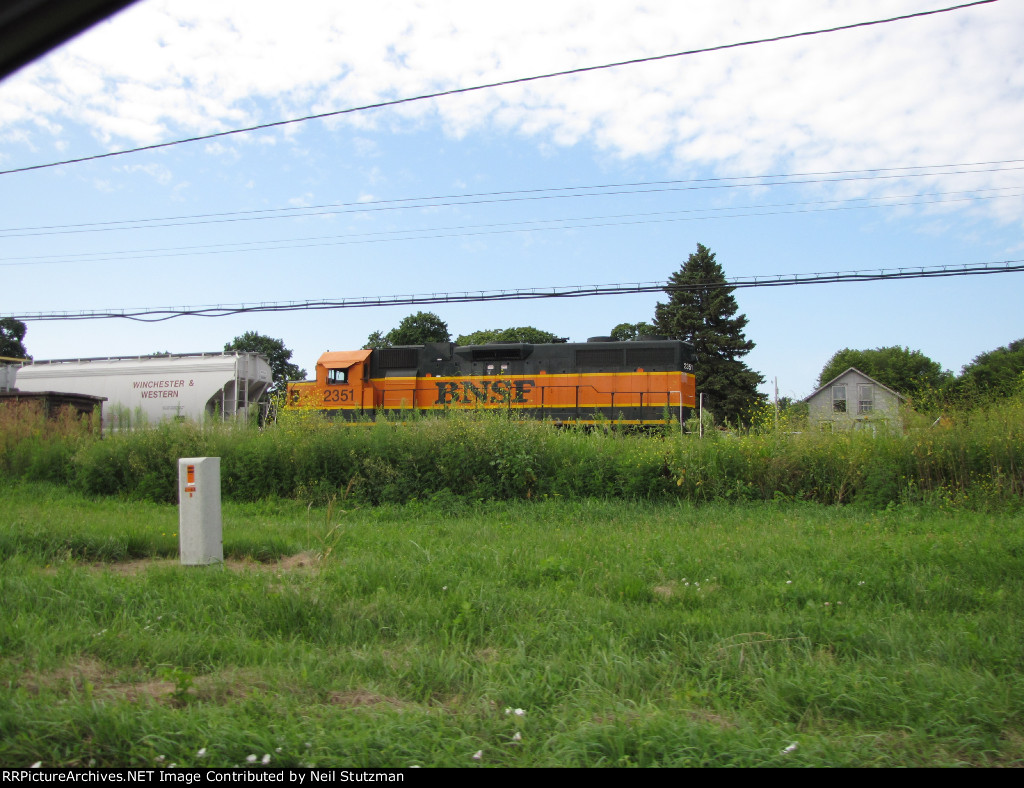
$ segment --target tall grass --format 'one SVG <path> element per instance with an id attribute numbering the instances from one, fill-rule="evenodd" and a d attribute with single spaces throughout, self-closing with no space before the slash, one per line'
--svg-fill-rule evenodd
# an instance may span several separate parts
<path id="1" fill-rule="evenodd" d="M 277 496 L 322 504 L 343 493 L 360 504 L 596 497 L 635 500 L 793 500 L 835 504 L 858 503 L 873 507 L 924 501 L 979 507 L 1017 505 L 1024 499 L 1024 396 L 958 414 L 950 423 L 898 431 L 792 434 L 784 430 L 766 430 L 746 436 L 711 431 L 702 439 L 674 434 L 642 435 L 613 431 L 563 429 L 501 413 L 458 413 L 397 423 L 336 424 L 310 413 L 283 413 L 279 422 L 260 431 L 251 426 L 168 424 L 103 437 L 26 427 L 9 419 L 0 421 L 0 468 L 6 477 L 64 482 L 80 492 L 167 502 L 175 501 L 177 459 L 186 456 L 221 456 L 223 496 L 229 500 L 254 501 Z"/>
<path id="2" fill-rule="evenodd" d="M 53 417 L 47 418 L 41 401 L 0 401 L 0 470 L 7 478 L 39 481 L 70 482 L 75 452 L 101 433 L 97 412 L 96 418 L 81 417 L 72 406 L 63 406 Z"/>
<path id="3" fill-rule="evenodd" d="M 926 506 L 879 511 L 798 503 L 707 504 L 574 500 L 523 501 L 311 509 L 297 500 L 224 505 L 225 566 L 184 568 L 174 561 L 176 506 L 82 497 L 57 486 L 34 483 L 0 490 L 0 762 L 5 765 L 230 766 L 269 754 L 272 766 L 845 766 L 1021 765 L 1024 761 L 1024 618 L 1024 518 L 1021 513 L 950 512 Z"/>

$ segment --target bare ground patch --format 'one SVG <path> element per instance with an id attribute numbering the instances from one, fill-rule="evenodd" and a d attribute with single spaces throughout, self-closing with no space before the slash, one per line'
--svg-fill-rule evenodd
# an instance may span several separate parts
<path id="1" fill-rule="evenodd" d="M 99 701 L 111 701 L 126 700 L 132 704 L 150 701 L 178 704 L 184 699 L 195 699 L 210 702 L 225 703 L 244 698 L 267 687 L 254 670 L 229 670 L 190 678 L 185 688 L 179 680 L 142 675 L 139 669 L 118 670 L 90 657 L 51 671 L 24 674 L 19 682 L 21 687 L 33 694 L 51 692 L 62 697 L 87 696 Z"/>
<path id="2" fill-rule="evenodd" d="M 328 700 L 330 704 L 347 708 L 353 708 L 384 705 L 396 709 L 408 708 L 409 704 L 395 698 L 391 698 L 364 690 L 352 690 L 348 691 L 336 691 L 329 693 Z"/>
<path id="3" fill-rule="evenodd" d="M 221 564 L 210 565 L 209 569 L 219 567 L 236 572 L 254 571 L 277 572 L 299 572 L 314 573 L 319 569 L 319 556 L 314 551 L 305 551 L 298 554 L 283 557 L 277 561 L 260 562 L 249 559 L 228 558 Z M 167 568 L 182 567 L 178 558 L 145 558 L 124 561 L 108 562 L 94 562 L 87 565 L 93 571 L 105 571 L 124 576 L 132 576 L 140 574 L 152 568 Z M 54 566 L 42 570 L 47 574 L 55 574 L 57 570 Z M 197 567 L 186 567 L 191 570 Z"/>

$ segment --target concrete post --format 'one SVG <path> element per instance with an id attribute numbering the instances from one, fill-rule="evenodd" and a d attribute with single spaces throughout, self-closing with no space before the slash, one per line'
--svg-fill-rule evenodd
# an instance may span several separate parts
<path id="1" fill-rule="evenodd" d="M 180 563 L 187 566 L 206 565 L 223 562 L 220 470 L 220 457 L 180 458 L 178 467 Z"/>

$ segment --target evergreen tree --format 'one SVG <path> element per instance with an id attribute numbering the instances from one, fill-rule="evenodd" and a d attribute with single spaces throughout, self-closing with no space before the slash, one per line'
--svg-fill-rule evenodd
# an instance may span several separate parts
<path id="1" fill-rule="evenodd" d="M 656 305 L 654 322 L 656 333 L 693 343 L 696 356 L 696 386 L 698 394 L 704 394 L 704 407 L 712 412 L 717 423 L 746 421 L 752 409 L 762 403 L 766 397 L 757 391 L 757 386 L 765 381 L 761 375 L 747 367 L 740 359 L 752 350 L 756 344 L 743 336 L 747 321 L 746 315 L 737 315 L 738 307 L 732 294 L 735 288 L 725 286 L 726 280 L 722 267 L 716 262 L 714 253 L 700 243 L 680 270 L 671 276 L 665 288 L 670 300 Z"/>

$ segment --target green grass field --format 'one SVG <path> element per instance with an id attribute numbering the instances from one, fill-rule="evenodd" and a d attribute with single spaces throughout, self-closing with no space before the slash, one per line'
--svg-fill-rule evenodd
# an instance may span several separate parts
<path id="1" fill-rule="evenodd" d="M 224 566 L 182 568 L 177 561 L 177 506 L 117 498 L 92 499 L 46 483 L 0 486 L 0 765 L 223 766 L 269 763 L 279 766 L 1010 766 L 1024 764 L 1024 512 L 1014 508 L 972 511 L 953 506 L 842 507 L 790 502 L 709 503 L 566 500 L 474 502 L 459 499 L 359 508 L 349 501 L 314 508 L 299 500 L 224 503 Z"/>

